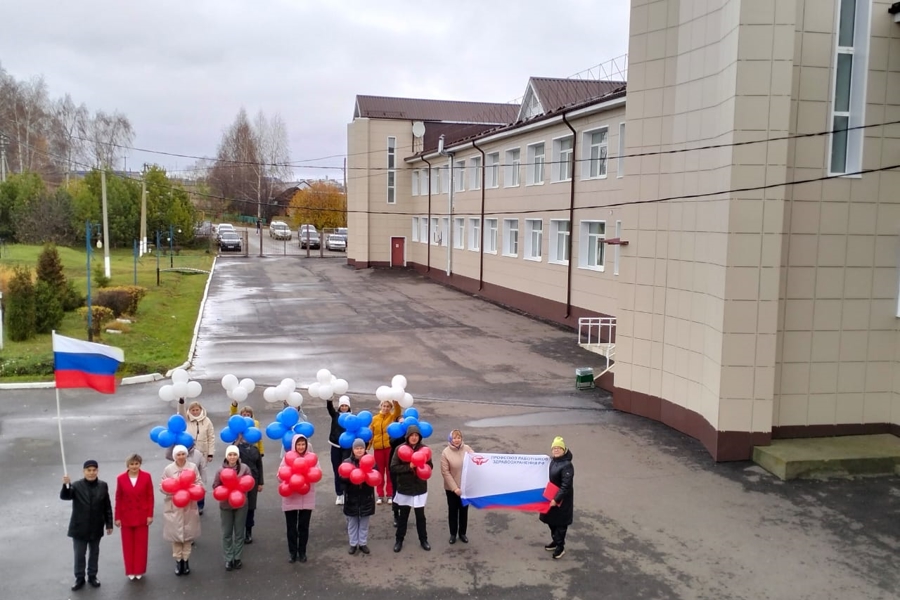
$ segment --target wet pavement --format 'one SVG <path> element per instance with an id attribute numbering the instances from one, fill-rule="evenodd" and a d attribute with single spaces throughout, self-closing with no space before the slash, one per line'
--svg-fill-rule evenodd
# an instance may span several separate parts
<path id="1" fill-rule="evenodd" d="M 287 259 L 219 260 L 202 324 L 194 377 L 205 385 L 201 399 L 219 430 L 228 418 L 228 402 L 218 381 L 225 372 L 273 384 L 288 376 L 311 382 L 317 368 L 326 367 L 349 380 L 355 408 L 375 408 L 371 392 L 397 372 L 406 375 L 422 416 L 436 427 L 429 444 L 439 451 L 450 428 L 461 426 L 469 444 L 479 451 L 545 453 L 553 436 L 564 435 L 575 457 L 575 522 L 570 530 L 565 558 L 554 562 L 542 548 L 549 534 L 534 514 L 470 511 L 469 544 L 449 545 L 441 478 L 430 479 L 427 511 L 431 553 L 417 547 L 412 529 L 402 552 L 395 555 L 389 507 L 380 506 L 370 529 L 371 556 L 347 555 L 345 522 L 334 500 L 330 468 L 318 487 L 307 564 L 289 564 L 275 480 L 279 450 L 267 439 L 267 485 L 260 498 L 253 544 L 245 548 L 242 571 L 224 571 L 216 503 L 209 503 L 188 577 L 175 577 L 168 544 L 161 539 L 161 501 L 151 531 L 149 575 L 131 583 L 123 575 L 118 532 L 101 542 L 100 588 L 71 592 L 71 542 L 65 535 L 70 505 L 57 499 L 62 475 L 53 390 L 0 391 L 0 505 L 6 518 L 0 533 L 4 598 L 147 599 L 193 597 L 232 599 L 279 598 L 377 598 L 592 599 L 596 598 L 895 599 L 900 585 L 897 552 L 900 547 L 900 478 L 782 482 L 750 463 L 714 464 L 697 442 L 659 424 L 611 410 L 607 398 L 597 390 L 574 392 L 574 368 L 591 364 L 571 333 L 509 312 L 403 272 L 349 270 L 335 260 Z M 113 397 L 77 390 L 62 391 L 63 429 L 70 473 L 77 475 L 84 458 L 98 458 L 101 478 L 113 483 L 128 453 L 138 451 L 156 483 L 167 461 L 146 435 L 173 411 L 156 397 L 159 384 L 125 386 Z M 317 428 L 312 445 L 326 462 L 328 419 L 322 400 L 306 400 L 303 409 Z M 250 400 L 264 426 L 278 409 L 265 403 L 258 387 Z"/>

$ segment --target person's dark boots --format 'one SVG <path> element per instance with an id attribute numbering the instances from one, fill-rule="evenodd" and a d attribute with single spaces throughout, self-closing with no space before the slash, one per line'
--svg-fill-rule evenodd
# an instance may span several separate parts
<path id="1" fill-rule="evenodd" d="M 99 588 L 101 585 L 100 581 L 98 580 L 96 576 L 88 578 L 88 582 L 90 586 L 95 588 Z"/>
<path id="2" fill-rule="evenodd" d="M 460 541 L 464 543 L 468 543 L 468 539 L 466 535 L 461 533 L 458 535 Z"/>
<path id="3" fill-rule="evenodd" d="M 246 543 L 244 544 L 252 544 L 253 540 L 252 539 L 252 529 L 251 527 L 247 527 L 246 529 L 244 542 Z"/>
<path id="4" fill-rule="evenodd" d="M 183 560 L 182 563 L 182 572 L 185 576 L 186 575 L 190 574 L 190 570 L 189 561 L 187 560 Z"/>
<path id="5" fill-rule="evenodd" d="M 80 577 L 76 579 L 74 584 L 71 588 L 72 591 L 77 591 L 81 589 L 85 586 L 85 579 L 82 577 Z"/>
<path id="6" fill-rule="evenodd" d="M 393 550 L 395 553 L 399 553 L 402 550 L 403 542 L 402 540 L 397 540 L 394 545 Z"/>
<path id="7" fill-rule="evenodd" d="M 420 544 L 423 550 L 427 551 L 431 551 L 431 546 L 427 540 L 422 540 L 421 539 Z"/>
<path id="8" fill-rule="evenodd" d="M 233 562 L 234 569 L 239 570 L 243 567 L 241 559 L 235 559 Z"/>
<path id="9" fill-rule="evenodd" d="M 183 573 L 183 561 L 181 560 L 176 560 L 175 574 L 180 577 Z"/>

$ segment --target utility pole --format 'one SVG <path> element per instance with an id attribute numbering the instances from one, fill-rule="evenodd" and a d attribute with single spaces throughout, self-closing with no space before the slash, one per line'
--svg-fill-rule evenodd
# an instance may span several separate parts
<path id="1" fill-rule="evenodd" d="M 147 252 L 147 240 L 146 229 L 147 225 L 146 221 L 147 201 L 146 178 L 147 170 L 145 162 L 142 179 L 140 223 L 139 240 L 139 256 L 141 256 Z"/>
<path id="2" fill-rule="evenodd" d="M 107 278 L 111 277 L 111 268 L 110 249 L 109 238 L 108 215 L 106 173 L 104 168 L 101 172 L 102 213 L 104 253 L 104 271 Z"/>
<path id="3" fill-rule="evenodd" d="M 5 182 L 6 180 L 6 150 L 8 142 L 8 139 L 6 135 L 0 132 L 0 183 Z"/>

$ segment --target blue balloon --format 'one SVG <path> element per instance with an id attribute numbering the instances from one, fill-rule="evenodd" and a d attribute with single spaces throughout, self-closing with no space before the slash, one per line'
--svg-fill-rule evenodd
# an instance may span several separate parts
<path id="1" fill-rule="evenodd" d="M 315 431 L 312 423 L 306 422 L 301 422 L 296 425 L 293 429 L 294 433 L 303 435 L 307 438 L 311 438 L 314 434 Z"/>
<path id="2" fill-rule="evenodd" d="M 352 415 L 349 413 L 340 413 L 338 416 L 338 424 L 345 429 L 347 429 L 347 419 Z"/>
<path id="3" fill-rule="evenodd" d="M 266 428 L 266 434 L 270 439 L 275 440 L 279 440 L 284 436 L 286 429 L 281 422 L 275 421 L 277 422 L 270 423 Z"/>
<path id="4" fill-rule="evenodd" d="M 230 444 L 234 442 L 237 436 L 237 434 L 229 427 L 224 427 L 220 433 L 220 437 L 224 443 Z"/>
<path id="5" fill-rule="evenodd" d="M 183 432 L 176 435 L 177 444 L 182 445 L 189 449 L 195 444 L 195 440 L 188 432 Z"/>
<path id="6" fill-rule="evenodd" d="M 403 437 L 404 433 L 404 428 L 402 424 L 397 422 L 389 424 L 387 428 L 387 432 L 390 438 L 394 439 L 398 438 Z"/>
<path id="7" fill-rule="evenodd" d="M 356 437 L 352 432 L 346 431 L 340 435 L 339 440 L 339 444 L 341 448 L 346 449 L 351 449 L 354 441 Z"/>
<path id="8" fill-rule="evenodd" d="M 158 426 L 151 429 L 150 434 L 150 439 L 154 442 L 158 442 L 158 437 L 161 432 L 166 431 L 166 428 L 162 426 Z"/>
<path id="9" fill-rule="evenodd" d="M 421 434 L 423 438 L 429 438 L 433 433 L 433 426 L 429 423 L 424 421 L 420 421 L 418 425 Z"/>
<path id="10" fill-rule="evenodd" d="M 296 425 L 299 420 L 299 413 L 297 409 L 293 407 L 288 407 L 280 412 L 278 420 L 283 424 L 286 429 L 289 429 Z"/>
<path id="11" fill-rule="evenodd" d="M 369 411 L 362 411 L 357 414 L 358 421 L 360 424 L 360 428 L 365 427 L 367 428 L 372 423 L 373 417 L 372 413 Z"/>
<path id="12" fill-rule="evenodd" d="M 408 407 L 410 408 L 405 409 L 403 413 L 402 414 L 403 417 L 413 417 L 417 419 L 419 418 L 419 413 L 417 409 L 413 407 Z"/>
<path id="13" fill-rule="evenodd" d="M 176 434 L 186 431 L 187 424 L 183 416 L 179 414 L 171 416 L 168 421 L 168 430 Z"/>
<path id="14" fill-rule="evenodd" d="M 418 418 L 409 416 L 404 419 L 405 428 L 411 425 L 418 425 L 419 423 Z"/>
<path id="15" fill-rule="evenodd" d="M 242 416 L 238 415 L 234 415 L 229 418 L 228 423 L 228 428 L 232 430 L 235 435 L 241 433 L 245 430 L 247 426 L 246 422 Z"/>
<path id="16" fill-rule="evenodd" d="M 371 440 L 373 436 L 372 430 L 365 428 L 360 428 L 356 433 L 357 438 L 361 439 L 368 444 Z"/>
<path id="17" fill-rule="evenodd" d="M 293 439 L 294 435 L 296 435 L 294 432 L 289 430 L 283 435 L 282 440 L 282 445 L 286 452 L 292 449 L 291 446 Z"/>
<path id="18" fill-rule="evenodd" d="M 163 448 L 167 448 L 171 447 L 175 445 L 177 441 L 177 434 L 174 433 L 167 429 L 160 432 L 157 439 L 157 443 Z"/>
<path id="19" fill-rule="evenodd" d="M 261 430 L 255 427 L 250 427 L 245 430 L 243 434 L 244 439 L 247 443 L 251 444 L 255 444 L 259 442 L 262 438 L 262 434 Z"/>
<path id="20" fill-rule="evenodd" d="M 256 422 L 254 418 L 245 416 L 244 419 L 247 425 L 246 426 L 245 431 L 250 428 L 252 427 L 256 427 Z"/>
<path id="21" fill-rule="evenodd" d="M 359 419 L 357 415 L 348 414 L 345 420 L 345 426 L 346 431 L 351 432 L 357 431 L 360 427 L 360 423 Z"/>

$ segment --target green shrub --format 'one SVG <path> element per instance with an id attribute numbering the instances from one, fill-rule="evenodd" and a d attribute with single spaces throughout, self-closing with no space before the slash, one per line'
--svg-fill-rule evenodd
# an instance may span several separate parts
<path id="1" fill-rule="evenodd" d="M 69 312 L 85 306 L 86 300 L 86 296 L 76 289 L 74 282 L 70 281 L 67 281 L 64 295 L 62 301 L 62 307 L 65 312 Z"/>
<path id="2" fill-rule="evenodd" d="M 48 281 L 39 279 L 35 286 L 35 330 L 39 333 L 50 333 L 55 330 L 58 329 L 64 317 L 64 312 L 57 288 L 53 287 Z"/>
<path id="3" fill-rule="evenodd" d="M 35 336 L 35 289 L 32 280 L 31 270 L 26 267 L 16 266 L 12 277 L 9 282 L 6 316 L 6 324 L 10 341 L 24 341 Z"/>
<path id="4" fill-rule="evenodd" d="M 103 325 L 113 319 L 114 317 L 112 310 L 104 306 L 92 305 L 91 309 L 92 318 L 91 329 L 94 336 L 98 336 L 103 327 Z M 84 320 L 87 325 L 88 310 L 87 307 L 78 308 L 78 313 Z"/>
<path id="5" fill-rule="evenodd" d="M 119 286 L 100 290 L 95 299 L 92 300 L 92 304 L 107 307 L 112 311 L 115 317 L 119 317 L 123 315 L 136 315 L 140 301 L 147 294 L 147 289 L 139 286 Z"/>
<path id="6" fill-rule="evenodd" d="M 108 287 L 110 283 L 110 278 L 105 275 L 105 268 L 103 264 L 98 264 L 93 267 L 93 274 L 95 286 L 100 289 Z"/>
<path id="7" fill-rule="evenodd" d="M 50 285 L 60 299 L 64 295 L 66 287 L 66 278 L 64 274 L 61 260 L 58 252 L 55 246 L 50 243 L 44 246 L 42 251 L 38 258 L 36 273 L 38 282 L 43 281 Z"/>

